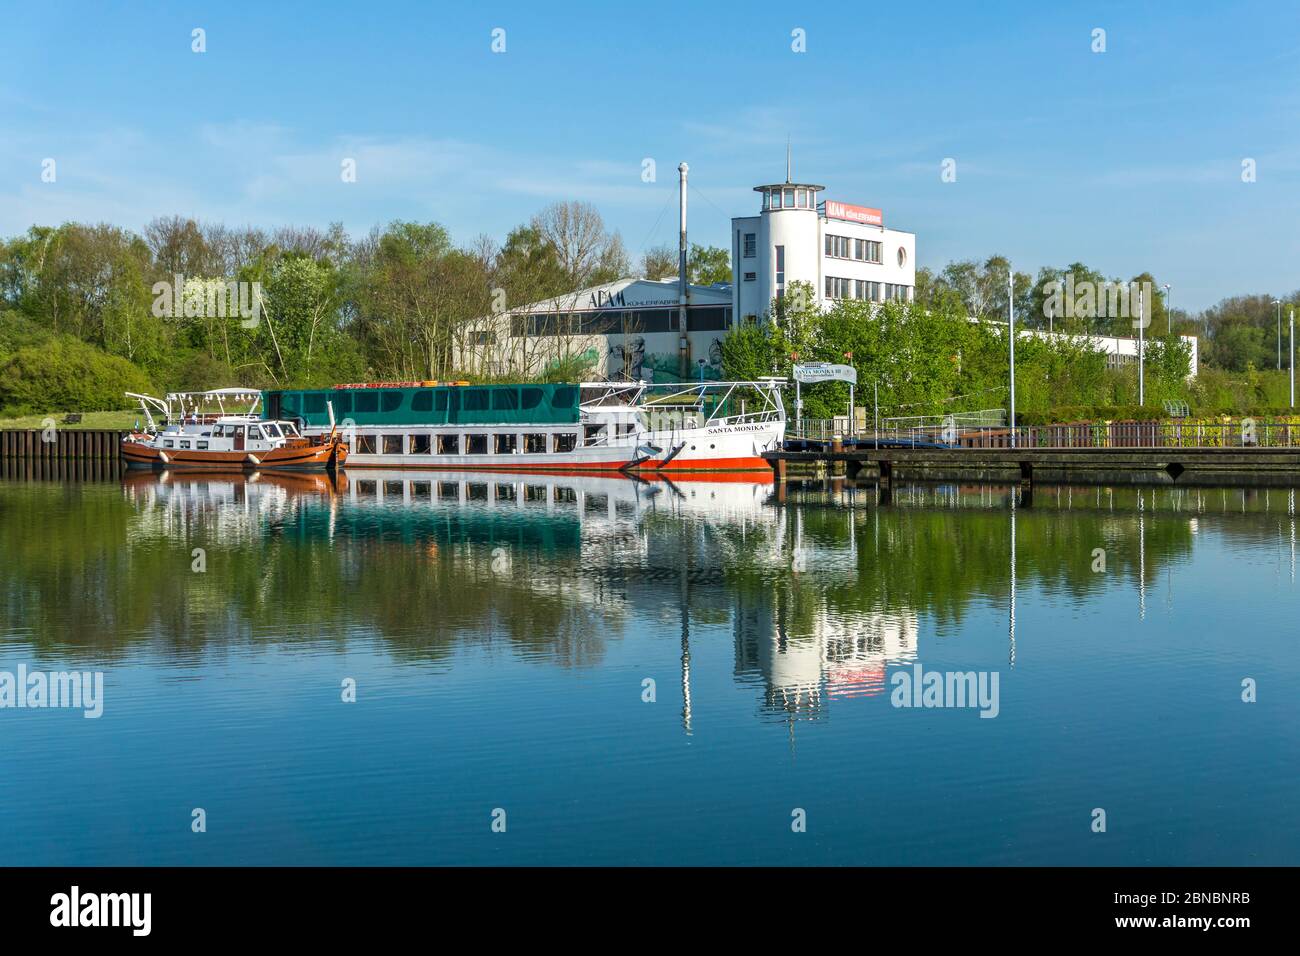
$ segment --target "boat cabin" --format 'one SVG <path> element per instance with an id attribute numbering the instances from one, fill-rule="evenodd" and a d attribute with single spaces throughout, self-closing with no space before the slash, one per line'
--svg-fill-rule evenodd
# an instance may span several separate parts
<path id="1" fill-rule="evenodd" d="M 164 449 L 256 452 L 267 451 L 303 437 L 293 422 L 284 420 L 257 420 L 242 417 L 223 417 L 210 424 L 197 426 L 178 423 L 167 428 L 157 436 L 157 447 Z"/>

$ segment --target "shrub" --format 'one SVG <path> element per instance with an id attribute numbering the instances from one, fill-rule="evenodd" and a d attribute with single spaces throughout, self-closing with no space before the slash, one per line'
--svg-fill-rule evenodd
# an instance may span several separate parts
<path id="1" fill-rule="evenodd" d="M 18 349 L 0 365 L 0 408 L 11 414 L 27 414 L 51 411 L 115 410 L 131 407 L 133 401 L 125 396 L 126 391 L 149 392 L 151 385 L 145 373 L 129 362 L 71 337 L 60 336 L 39 347 L 28 346 Z"/>

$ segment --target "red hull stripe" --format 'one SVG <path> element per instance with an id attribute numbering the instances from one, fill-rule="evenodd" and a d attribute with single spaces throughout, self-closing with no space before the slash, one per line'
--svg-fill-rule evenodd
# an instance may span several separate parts
<path id="1" fill-rule="evenodd" d="M 534 472 L 541 473 L 617 472 L 626 470 L 638 474 L 652 474 L 656 472 L 701 472 L 716 471 L 771 472 L 771 467 L 763 458 L 751 457 L 696 459 L 681 462 L 673 461 L 664 467 L 655 467 L 653 462 L 646 462 L 634 468 L 626 468 L 626 461 L 543 464 L 539 463 L 519 464 L 499 464 L 466 462 L 453 464 L 437 463 L 404 462 L 400 464 L 389 464 L 351 459 L 345 464 L 348 469 L 410 469 L 452 471 L 492 471 L 522 473 Z"/>

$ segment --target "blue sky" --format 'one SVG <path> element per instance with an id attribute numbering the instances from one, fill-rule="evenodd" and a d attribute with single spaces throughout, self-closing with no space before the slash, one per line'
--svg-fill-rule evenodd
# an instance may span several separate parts
<path id="1" fill-rule="evenodd" d="M 648 246 L 675 242 L 676 163 L 692 165 L 691 232 L 694 241 L 727 245 L 729 217 L 757 211 L 753 184 L 783 178 L 786 135 L 793 141 L 796 177 L 824 183 L 829 197 L 884 208 L 887 225 L 917 233 L 918 262 L 937 268 L 952 259 L 1008 254 L 1021 271 L 1080 260 L 1112 276 L 1148 270 L 1173 286 L 1173 305 L 1196 310 L 1231 294 L 1300 289 L 1300 6 L 1287 3 L 880 3 L 576 4 L 44 2 L 0 4 L 0 236 L 66 220 L 105 221 L 137 229 L 155 215 L 179 213 L 244 225 L 344 223 L 354 234 L 396 218 L 439 221 L 465 244 L 484 233 L 498 239 L 552 200 L 581 198 L 595 204 L 635 258 Z M 357 160 L 357 182 L 341 182 L 343 158 Z M 207 53 L 191 52 L 193 28 L 206 30 Z M 41 161 L 57 161 L 57 182 L 41 182 Z M 506 53 L 491 52 L 492 29 L 505 29 Z M 941 182 L 943 159 L 956 160 L 957 182 Z M 1090 50 L 1095 27 L 1106 29 L 1106 53 Z M 645 157 L 657 161 L 657 182 L 640 179 Z M 806 30 L 806 53 L 790 50 L 795 28 Z M 1240 179 L 1245 158 L 1256 162 L 1257 182 Z"/>

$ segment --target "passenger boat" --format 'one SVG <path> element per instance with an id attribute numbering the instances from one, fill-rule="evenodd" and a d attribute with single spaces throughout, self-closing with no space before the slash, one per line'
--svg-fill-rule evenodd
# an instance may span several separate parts
<path id="1" fill-rule="evenodd" d="M 280 390 L 263 393 L 263 403 L 273 417 L 296 422 L 304 435 L 321 437 L 334 427 L 333 411 L 349 449 L 348 467 L 518 471 L 609 472 L 768 471 L 763 452 L 780 448 L 786 423 L 778 378 L 763 381 L 659 385 L 640 383 L 524 384 L 473 385 L 466 383 L 398 382 L 343 385 L 324 390 Z"/>
<path id="2" fill-rule="evenodd" d="M 244 389 L 221 389 L 206 392 L 170 393 L 162 399 L 137 393 L 126 393 L 139 401 L 149 428 L 129 434 L 122 442 L 121 455 L 130 468 L 185 469 L 208 471 L 322 471 L 342 467 L 349 451 L 334 429 L 322 435 L 304 436 L 293 421 L 259 416 L 257 410 L 261 393 Z M 232 414 L 226 407 L 227 401 L 235 405 L 248 404 L 246 411 Z M 159 411 L 161 421 L 153 416 Z"/>

